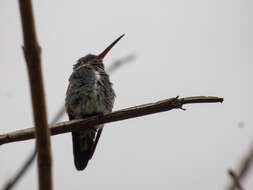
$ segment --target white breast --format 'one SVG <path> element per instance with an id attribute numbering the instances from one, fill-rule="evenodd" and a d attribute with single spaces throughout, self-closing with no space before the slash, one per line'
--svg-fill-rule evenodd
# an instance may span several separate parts
<path id="1" fill-rule="evenodd" d="M 92 92 L 89 97 L 90 97 L 89 101 L 83 101 L 84 104 L 83 104 L 81 108 L 83 113 L 84 112 L 88 114 L 99 113 L 104 113 L 106 109 L 104 102 L 100 95 L 100 89 L 101 91 L 99 84 L 98 86 L 98 81 L 100 81 L 100 77 L 99 72 L 95 71 L 95 84 Z"/>

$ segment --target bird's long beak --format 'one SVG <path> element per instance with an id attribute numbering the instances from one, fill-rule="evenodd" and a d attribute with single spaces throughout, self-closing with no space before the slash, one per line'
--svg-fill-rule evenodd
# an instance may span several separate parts
<path id="1" fill-rule="evenodd" d="M 112 48 L 125 34 L 124 34 L 119 37 L 113 42 L 100 54 L 99 54 L 97 58 L 101 60 L 103 60 L 103 59 L 106 55 Z"/>

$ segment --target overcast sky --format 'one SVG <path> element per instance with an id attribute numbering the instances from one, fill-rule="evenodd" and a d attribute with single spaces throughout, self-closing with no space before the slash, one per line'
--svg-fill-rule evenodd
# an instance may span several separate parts
<path id="1" fill-rule="evenodd" d="M 215 190 L 222 189 L 231 181 L 226 171 L 230 168 L 237 169 L 240 160 L 253 143 L 253 128 L 252 107 L 253 87 L 251 83 L 253 79 L 253 27 L 252 23 L 253 13 L 253 0 L 159 0 L 155 1 L 133 0 L 123 1 L 115 0 L 99 1 L 33 0 L 38 38 L 42 49 L 42 62 L 49 121 L 63 104 L 69 76 L 77 59 L 89 53 L 97 54 L 124 32 L 126 36 L 116 45 L 104 61 L 107 67 L 115 60 L 136 52 L 137 58 L 114 73 L 111 77 L 117 95 L 114 110 L 156 101 L 180 95 L 180 97 L 205 95 L 224 97 L 224 104 L 201 104 L 184 106 L 188 111 L 176 110 L 109 124 L 105 128 L 95 153 L 86 170 L 82 172 L 76 171 L 73 163 L 71 134 L 66 134 L 52 137 L 53 167 L 54 189 L 120 189 L 124 190 L 135 189 L 170 189 Z M 0 5 L 0 109 L 1 121 L 0 134 L 33 126 L 31 104 L 27 73 L 21 47 L 22 43 L 22 35 L 17 1 L 1 0 Z M 34 140 L 0 146 L 0 186 L 13 175 L 33 149 Z M 31 170 L 19 184 L 16 189 L 34 189 L 37 185 L 36 163 Z M 253 168 L 244 185 L 246 189 L 253 189 Z M 67 120 L 66 115 L 61 121 Z"/>

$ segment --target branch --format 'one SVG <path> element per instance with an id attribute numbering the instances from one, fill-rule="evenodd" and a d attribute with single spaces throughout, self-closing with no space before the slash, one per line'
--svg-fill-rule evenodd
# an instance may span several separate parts
<path id="1" fill-rule="evenodd" d="M 36 156 L 36 149 L 34 149 L 32 153 L 27 159 L 24 165 L 23 164 L 21 168 L 20 168 L 15 176 L 9 180 L 8 181 L 4 186 L 3 190 L 9 190 L 13 188 L 25 173 L 34 160 Z"/>
<path id="2" fill-rule="evenodd" d="M 250 168 L 253 163 L 253 146 L 251 145 L 250 151 L 246 153 L 246 154 L 241 161 L 239 168 L 239 172 L 238 170 L 236 177 L 237 175 L 237 178 L 238 182 L 242 181 L 248 173 L 248 172 Z M 237 185 L 235 180 L 230 184 L 229 185 L 227 189 L 229 190 L 233 190 L 236 189 Z"/>
<path id="3" fill-rule="evenodd" d="M 185 104 L 202 103 L 212 103 L 223 102 L 223 98 L 208 96 L 207 97 L 203 96 L 196 96 L 198 97 L 177 98 L 172 98 L 157 102 L 124 109 L 110 113 L 104 114 L 105 115 L 94 116 L 84 119 L 73 120 L 49 125 L 50 130 L 52 135 L 56 135 L 73 131 L 83 131 L 92 126 L 102 124 L 123 120 L 142 116 L 171 110 L 174 109 L 184 109 L 181 107 Z M 34 138 L 34 128 L 29 128 L 20 130 L 5 134 L 0 135 L 0 145 L 13 142 L 20 141 L 28 140 Z"/>
<path id="4" fill-rule="evenodd" d="M 240 190 L 243 190 L 243 187 L 241 185 L 238 177 L 233 170 L 229 170 L 228 172 L 232 179 L 233 179 L 235 186 L 236 187 Z"/>
<path id="5" fill-rule="evenodd" d="M 42 73 L 41 68 L 41 59 L 40 55 L 41 51 L 39 45 L 37 41 L 31 0 L 19 0 L 19 5 L 21 17 L 23 33 L 24 42 L 24 46 L 23 48 L 28 70 L 30 86 L 31 93 L 32 99 L 33 112 L 34 120 L 36 128 L 36 136 L 37 140 L 36 143 L 38 154 L 38 165 L 39 187 L 40 190 L 44 189 L 51 190 L 52 188 L 52 164 L 51 157 L 50 140 L 49 131 L 47 125 L 47 119 L 45 99 L 43 85 Z"/>
<path id="6" fill-rule="evenodd" d="M 112 73 L 125 64 L 130 62 L 134 60 L 135 58 L 136 60 L 136 55 L 134 54 L 129 54 L 128 56 L 121 58 L 115 61 L 111 64 L 109 68 L 106 69 L 106 72 L 111 74 Z"/>

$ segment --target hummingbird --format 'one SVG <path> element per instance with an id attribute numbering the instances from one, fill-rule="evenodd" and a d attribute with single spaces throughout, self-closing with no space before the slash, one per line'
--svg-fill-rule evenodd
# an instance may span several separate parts
<path id="1" fill-rule="evenodd" d="M 124 34 L 119 37 L 106 48 L 103 52 L 98 55 L 89 54 L 79 59 L 76 64 L 73 65 L 73 71 L 69 79 L 69 83 L 68 88 L 66 93 L 65 106 L 67 114 L 68 114 L 69 120 L 85 118 L 96 115 L 112 112 L 112 110 L 115 98 L 115 93 L 112 87 L 109 76 L 105 71 L 103 61 L 104 58 L 107 54 L 113 47 L 124 35 Z M 98 142 L 100 137 L 103 130 L 103 124 L 101 125 L 94 126 L 84 131 L 72 132 L 73 152 L 74 162 L 76 169 L 80 171 L 85 169 L 89 161 L 92 157 L 95 151 Z"/>

